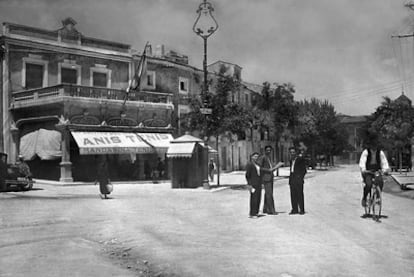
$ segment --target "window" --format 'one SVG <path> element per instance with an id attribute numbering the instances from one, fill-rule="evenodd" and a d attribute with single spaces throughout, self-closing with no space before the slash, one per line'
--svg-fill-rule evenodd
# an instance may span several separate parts
<path id="1" fill-rule="evenodd" d="M 77 84 L 77 71 L 74 69 L 66 68 L 62 68 L 61 71 L 61 83 Z"/>
<path id="2" fill-rule="evenodd" d="M 39 88 L 43 86 L 43 77 L 44 67 L 43 65 L 26 63 L 26 88 L 28 89 L 35 88 Z"/>
<path id="3" fill-rule="evenodd" d="M 65 62 L 63 63 L 59 63 L 58 66 L 58 83 L 60 84 L 64 83 L 65 84 L 75 84 L 80 85 L 81 83 L 81 72 L 80 74 L 81 67 L 74 62 L 75 61 L 65 60 Z"/>
<path id="4" fill-rule="evenodd" d="M 153 71 L 147 71 L 147 79 L 145 84 L 143 85 L 150 88 L 154 88 L 156 87 L 155 84 L 155 72 Z"/>
<path id="5" fill-rule="evenodd" d="M 23 58 L 22 77 L 22 87 L 29 89 L 45 87 L 48 85 L 48 63 L 40 58 L 25 57 Z"/>
<path id="6" fill-rule="evenodd" d="M 189 82 L 187 78 L 179 77 L 179 92 L 182 93 L 188 93 L 189 88 L 188 87 Z"/>
<path id="7" fill-rule="evenodd" d="M 97 72 L 93 72 L 93 84 L 91 84 L 95 87 L 106 87 L 107 85 L 107 74 L 105 73 Z"/>
<path id="8" fill-rule="evenodd" d="M 99 67 L 94 67 L 90 69 L 91 74 L 90 85 L 94 87 L 103 87 L 110 88 L 111 86 L 111 70 L 107 69 L 105 66 L 99 65 Z"/>

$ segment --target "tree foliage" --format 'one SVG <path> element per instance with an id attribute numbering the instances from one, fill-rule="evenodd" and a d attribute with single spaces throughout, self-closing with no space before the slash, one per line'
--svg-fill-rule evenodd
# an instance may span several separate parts
<path id="1" fill-rule="evenodd" d="M 196 131 L 200 131 L 201 136 L 214 136 L 216 137 L 227 132 L 230 132 L 236 134 L 240 137 L 244 137 L 245 130 L 250 127 L 249 122 L 251 122 L 251 112 L 250 112 L 242 106 L 232 101 L 233 97 L 240 89 L 240 83 L 237 79 L 220 75 L 215 88 L 215 93 L 210 93 L 206 99 L 206 105 L 212 109 L 212 113 L 208 115 L 201 114 L 202 102 L 200 98 L 194 97 L 190 100 L 190 106 L 192 111 L 183 118 L 182 126 L 185 130 Z"/>
<path id="2" fill-rule="evenodd" d="M 410 143 L 414 132 L 413 123 L 414 125 L 414 109 L 409 101 L 392 100 L 388 97 L 384 97 L 383 101 L 373 114 L 368 119 L 368 124 L 365 135 L 365 140 L 368 140 L 370 136 L 377 135 L 380 142 L 386 149 L 400 149 Z"/>
<path id="3" fill-rule="evenodd" d="M 276 82 L 272 88 L 269 82 L 264 82 L 261 94 L 256 94 L 252 102 L 255 113 L 255 125 L 262 129 L 268 131 L 270 138 L 274 139 L 277 143 L 280 139 L 285 131 L 291 127 L 295 121 L 295 117 L 297 110 L 297 106 L 294 97 L 295 90 L 292 84 L 288 83 L 280 84 Z"/>
<path id="4" fill-rule="evenodd" d="M 298 113 L 296 125 L 295 127 L 296 141 L 303 141 L 307 146 L 311 147 L 313 154 L 336 155 L 342 153 L 343 150 L 347 150 L 350 146 L 347 141 L 348 135 L 345 129 L 341 127 L 334 106 L 326 100 L 324 101 L 314 98 L 309 101 L 305 100 L 298 102 Z"/>

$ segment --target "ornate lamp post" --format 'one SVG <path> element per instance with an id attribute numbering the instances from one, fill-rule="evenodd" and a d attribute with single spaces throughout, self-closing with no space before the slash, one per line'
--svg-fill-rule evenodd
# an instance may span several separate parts
<path id="1" fill-rule="evenodd" d="M 211 3 L 204 0 L 199 6 L 196 12 L 197 12 L 198 16 L 193 26 L 193 31 L 199 36 L 203 39 L 204 45 L 204 53 L 203 66 L 204 80 L 203 84 L 201 97 L 202 101 L 202 108 L 200 109 L 201 113 L 207 115 L 212 113 L 211 109 L 208 105 L 208 86 L 207 57 L 207 40 L 218 28 L 218 24 L 214 17 L 212 13 L 214 9 Z M 208 157 L 208 150 L 206 149 L 203 159 L 206 161 L 205 167 L 203 169 L 203 184 L 204 188 L 209 188 L 208 173 L 208 167 L 207 163 Z M 206 143 L 205 143 L 207 148 L 207 142 Z"/>
<path id="2" fill-rule="evenodd" d="M 214 9 L 211 3 L 204 0 L 199 6 L 196 12 L 197 12 L 198 16 L 193 26 L 193 31 L 199 36 L 203 39 L 204 45 L 204 57 L 203 61 L 204 81 L 202 92 L 202 99 L 204 108 L 207 103 L 208 88 L 207 71 L 207 40 L 218 28 L 218 24 L 214 17 L 212 13 Z M 201 113 L 208 114 L 208 109 L 203 109 Z"/>

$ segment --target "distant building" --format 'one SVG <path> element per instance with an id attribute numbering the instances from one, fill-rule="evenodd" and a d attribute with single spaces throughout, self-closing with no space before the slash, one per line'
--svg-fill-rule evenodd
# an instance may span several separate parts
<path id="1" fill-rule="evenodd" d="M 361 136 L 361 131 L 363 127 L 367 120 L 367 116 L 357 116 L 339 115 L 338 117 L 341 125 L 344 127 L 348 134 L 348 144 L 354 148 L 350 151 L 345 152 L 340 156 L 336 156 L 335 159 L 336 159 L 335 163 L 353 164 L 358 162 L 363 149 L 364 142 Z"/>

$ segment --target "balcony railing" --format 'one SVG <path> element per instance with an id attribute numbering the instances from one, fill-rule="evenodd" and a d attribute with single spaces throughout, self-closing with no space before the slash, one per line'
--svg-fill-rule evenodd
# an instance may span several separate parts
<path id="1" fill-rule="evenodd" d="M 100 99 L 115 100 L 124 100 L 127 91 L 122 90 L 106 88 L 81 86 L 65 84 L 61 84 L 59 85 L 36 89 L 27 90 L 18 92 L 13 92 L 13 103 L 26 103 L 36 101 L 40 101 L 44 99 L 58 98 L 63 96 Z M 128 101 L 134 101 L 156 103 L 161 103 L 172 104 L 172 94 L 168 93 L 165 93 L 141 91 L 142 92 L 129 92 Z"/>

